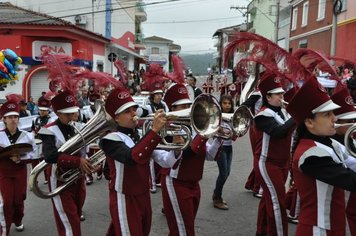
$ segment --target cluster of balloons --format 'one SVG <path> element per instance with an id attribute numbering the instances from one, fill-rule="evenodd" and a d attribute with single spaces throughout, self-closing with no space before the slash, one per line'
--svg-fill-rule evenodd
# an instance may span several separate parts
<path id="1" fill-rule="evenodd" d="M 17 56 L 17 55 L 13 50 L 9 49 L 2 49 L 4 50 L 0 50 L 0 89 L 6 87 L 6 84 L 18 80 L 18 76 L 17 71 L 19 70 L 19 66 L 22 62 L 22 61 L 21 57 Z"/>

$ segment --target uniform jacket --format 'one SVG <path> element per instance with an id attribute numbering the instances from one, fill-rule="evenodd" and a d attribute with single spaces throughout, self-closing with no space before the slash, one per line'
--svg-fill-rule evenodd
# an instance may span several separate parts
<path id="1" fill-rule="evenodd" d="M 332 139 L 325 137 L 320 137 L 309 134 L 306 138 L 301 139 L 295 152 L 293 162 L 293 169 L 294 179 L 300 195 L 301 209 L 300 208 L 299 222 L 308 225 L 313 225 L 328 230 L 334 230 L 336 231 L 345 229 L 345 198 L 344 189 L 356 192 L 356 173 L 346 167 L 345 162 L 345 155 L 344 146 Z"/>
<path id="2" fill-rule="evenodd" d="M 36 150 L 36 146 L 34 138 L 32 133 L 26 131 L 20 130 L 16 131 L 20 133 L 18 133 L 18 138 L 11 143 L 11 141 L 6 131 L 1 129 L 0 134 L 0 147 L 5 147 L 9 146 L 13 144 L 26 143 L 31 144 L 33 147 L 33 151 L 29 153 L 26 155 L 20 157 L 23 163 L 17 164 L 8 158 L 4 158 L 0 159 L 0 169 L 8 170 L 12 170 L 16 169 L 21 168 L 25 165 L 25 163 L 33 158 Z"/>

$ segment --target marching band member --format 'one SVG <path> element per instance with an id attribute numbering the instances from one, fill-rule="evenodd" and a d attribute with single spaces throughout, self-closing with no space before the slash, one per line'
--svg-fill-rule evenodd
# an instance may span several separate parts
<path id="1" fill-rule="evenodd" d="M 259 198 L 263 197 L 262 196 L 263 191 L 261 185 L 261 176 L 260 176 L 256 174 L 258 166 L 258 161 L 259 157 L 255 155 L 255 149 L 256 144 L 255 133 L 255 126 L 251 123 L 249 130 L 249 135 L 250 141 L 253 157 L 253 166 L 245 184 L 245 189 L 250 190 L 253 192 L 253 196 Z M 243 103 L 241 105 L 247 106 L 251 111 L 252 115 L 258 114 L 261 108 L 262 104 L 262 96 L 259 90 L 257 88 L 257 90 L 253 92 L 249 98 Z"/>
<path id="2" fill-rule="evenodd" d="M 58 149 L 68 140 L 75 135 L 75 128 L 68 123 L 78 120 L 79 110 L 76 99 L 72 92 L 66 90 L 55 96 L 51 101 L 53 109 L 58 117 L 56 121 L 49 124 L 42 128 L 39 132 L 40 137 L 43 142 L 43 153 L 45 161 L 52 164 L 48 170 L 49 178 L 49 188 L 52 192 L 57 186 L 63 184 L 57 178 L 57 171 L 59 175 L 70 169 L 75 169 L 79 168 L 85 174 L 93 173 L 93 168 L 89 161 L 85 158 L 85 151 L 72 155 L 58 152 Z M 51 199 L 53 205 L 54 215 L 59 236 L 68 236 L 70 235 L 77 236 L 81 235 L 80 221 L 83 220 L 82 209 L 85 199 L 86 189 L 85 191 L 84 176 L 61 193 Z"/>
<path id="3" fill-rule="evenodd" d="M 15 230 L 20 232 L 24 230 L 24 226 L 22 222 L 24 215 L 24 200 L 26 199 L 27 181 L 27 170 L 26 163 L 32 159 L 34 152 L 30 152 L 24 156 L 15 155 L 0 159 L 0 209 L 1 227 L 0 231 L 1 235 L 9 235 L 11 223 L 15 223 Z M 32 145 L 34 151 L 36 148 L 35 141 L 32 133 L 26 132 L 28 131 L 19 130 L 18 126 L 19 122 L 19 103 L 9 95 L 7 103 L 6 101 L 0 108 L 0 117 L 2 117 L 6 129 L 0 131 L 0 147 L 4 148 L 14 144 L 27 143 Z"/>
<path id="4" fill-rule="evenodd" d="M 95 100 L 103 100 L 101 94 L 100 96 L 99 92 L 91 91 L 88 96 L 90 107 L 92 114 L 95 114 L 96 111 L 95 106 Z M 87 156 L 89 158 L 96 153 L 100 149 L 98 144 L 99 140 L 95 141 L 97 142 L 88 145 Z M 97 177 L 96 178 L 97 180 L 101 180 L 102 179 L 103 169 L 103 163 L 100 163 L 96 169 L 96 173 Z M 90 173 L 86 175 L 86 185 L 91 185 L 93 182 L 93 173 Z M 90 118 L 92 117 L 88 117 L 88 121 Z"/>
<path id="5" fill-rule="evenodd" d="M 157 82 L 150 84 L 150 89 L 149 87 L 150 92 L 149 103 L 145 106 L 146 110 L 147 108 L 148 114 L 152 114 L 156 112 L 157 110 L 161 109 L 165 112 L 168 112 L 168 108 L 166 104 L 162 99 L 163 95 L 163 89 L 162 91 L 163 84 L 161 81 L 157 81 Z M 156 186 L 160 186 L 160 172 L 161 168 L 152 158 L 150 161 L 150 190 L 153 194 L 157 191 Z"/>
<path id="6" fill-rule="evenodd" d="M 202 88 L 204 92 L 205 93 L 210 94 L 214 92 L 213 80 L 212 80 L 208 78 L 205 83 L 202 84 Z"/>
<path id="7" fill-rule="evenodd" d="M 356 118 L 356 111 L 353 100 L 347 88 L 343 88 L 336 92 L 331 96 L 331 100 L 336 104 L 341 107 L 333 111 L 338 120 L 338 124 L 342 124 L 353 123 Z M 356 193 L 350 192 L 347 199 L 346 214 L 351 235 L 352 236 L 356 236 Z M 347 130 L 350 126 L 342 126 L 336 129 L 336 134 L 332 138 L 344 145 L 344 140 L 345 134 Z M 354 157 L 350 157 L 345 160 L 346 166 L 355 171 L 356 171 L 356 163 Z M 356 152 L 356 149 L 354 145 L 349 146 L 353 152 Z"/>
<path id="8" fill-rule="evenodd" d="M 41 97 L 38 101 L 39 116 L 37 117 L 33 120 L 31 130 L 33 131 L 35 135 L 36 141 L 38 140 L 42 142 L 40 139 L 40 135 L 38 133 L 41 128 L 50 123 L 54 121 L 49 114 L 50 103 L 49 99 L 48 101 L 45 97 Z M 42 156 L 38 156 L 37 159 L 34 159 L 31 164 L 32 165 L 32 169 L 37 165 L 38 165 L 43 158 L 42 155 L 42 147 L 41 150 L 38 150 L 38 153 Z M 45 184 L 46 182 L 47 184 L 48 180 L 46 173 L 44 173 L 45 177 Z M 38 145 L 39 148 L 43 145 Z"/>
<path id="9" fill-rule="evenodd" d="M 344 189 L 349 191 L 356 192 L 356 173 L 346 167 L 342 150 L 344 146 L 329 137 L 336 133 L 335 128 L 336 117 L 332 111 L 340 107 L 332 101 L 328 95 L 326 90 L 318 83 L 315 77 L 310 77 L 299 90 L 289 103 L 287 110 L 291 115 L 298 125 L 297 132 L 297 146 L 293 158 L 293 175 L 296 186 L 299 192 L 301 206 L 296 233 L 297 236 L 321 235 L 346 235 L 345 204 L 345 196 Z"/>
<path id="10" fill-rule="evenodd" d="M 282 88 L 281 79 L 271 72 L 265 72 L 262 77 L 259 85 L 259 89 L 262 95 L 263 103 L 261 110 L 255 117 L 254 121 L 255 129 L 256 146 L 255 153 L 259 158 L 258 167 L 258 175 L 262 177 L 262 181 L 261 185 L 263 189 L 263 194 L 259 206 L 257 224 L 257 231 L 256 235 L 288 235 L 288 227 L 285 203 L 285 184 L 288 173 L 288 165 L 290 158 L 291 135 L 294 128 L 295 123 L 282 108 L 282 104 L 284 89 Z"/>
<path id="11" fill-rule="evenodd" d="M 167 120 L 162 109 L 156 110 L 153 120 L 152 127 L 143 138 L 140 138 L 136 129 L 137 123 L 137 115 L 136 110 L 138 106 L 125 88 L 119 87 L 111 92 L 106 102 L 105 107 L 110 116 L 114 119 L 117 124 L 117 130 L 105 136 L 100 142 L 100 146 L 106 154 L 110 172 L 109 194 L 110 198 L 110 212 L 112 220 L 108 230 L 107 235 L 131 235 L 142 236 L 149 235 L 152 215 L 149 190 L 149 163 L 151 156 L 160 164 L 165 167 L 172 166 L 176 162 L 181 153 L 154 150 L 161 140 L 161 136 L 157 134 L 165 125 Z"/>
<path id="12" fill-rule="evenodd" d="M 189 147 L 183 151 L 180 159 L 170 168 L 163 168 L 161 172 L 161 181 L 164 210 L 169 230 L 169 235 L 195 235 L 195 218 L 198 210 L 200 199 L 200 189 L 199 182 L 202 178 L 204 163 L 205 159 L 212 160 L 214 159 L 221 145 L 222 141 L 216 138 L 212 145 L 207 145 L 207 139 L 197 134 L 193 138 Z M 187 88 L 182 84 L 174 84 L 166 92 L 164 99 L 171 111 L 177 111 L 189 108 L 192 102 L 189 98 Z M 175 139 L 178 141 L 179 137 L 172 137 Z"/>

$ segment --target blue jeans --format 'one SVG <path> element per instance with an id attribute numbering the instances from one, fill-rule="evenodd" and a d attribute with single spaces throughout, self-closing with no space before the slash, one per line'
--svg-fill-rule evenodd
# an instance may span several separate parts
<path id="1" fill-rule="evenodd" d="M 223 146 L 220 155 L 217 160 L 218 167 L 219 169 L 219 173 L 218 177 L 216 181 L 216 184 L 214 192 L 214 198 L 217 199 L 221 199 L 222 197 L 222 190 L 225 183 L 230 173 L 231 168 L 232 156 L 232 146 Z"/>

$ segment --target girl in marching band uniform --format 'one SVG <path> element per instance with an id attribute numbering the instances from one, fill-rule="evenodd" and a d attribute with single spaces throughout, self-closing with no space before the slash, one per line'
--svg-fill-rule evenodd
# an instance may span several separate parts
<path id="1" fill-rule="evenodd" d="M 24 216 L 24 200 L 26 199 L 27 181 L 27 163 L 32 159 L 34 152 L 31 152 L 23 156 L 15 155 L 0 159 L 0 212 L 1 226 L 0 231 L 1 235 L 9 235 L 11 223 L 15 223 L 16 231 L 23 231 L 24 227 L 22 220 Z M 5 125 L 5 129 L 0 131 L 0 147 L 6 147 L 15 144 L 26 143 L 31 144 L 35 151 L 36 146 L 33 134 L 23 130 L 19 130 L 18 126 L 19 122 L 19 110 L 20 112 L 18 101 L 10 97 L 8 101 L 1 106 L 0 111 L 0 115 L 3 119 Z"/>
<path id="2" fill-rule="evenodd" d="M 335 123 L 337 119 L 332 111 L 340 107 L 331 100 L 326 91 L 317 81 L 315 77 L 310 77 L 299 90 L 289 103 L 287 109 L 298 125 L 297 132 L 298 136 L 297 145 L 293 158 L 293 174 L 296 185 L 299 192 L 301 205 L 296 234 L 297 236 L 326 235 L 346 235 L 345 204 L 345 195 L 344 190 L 356 192 L 356 173 L 345 166 L 345 160 L 344 146 L 329 137 L 335 134 Z"/>

